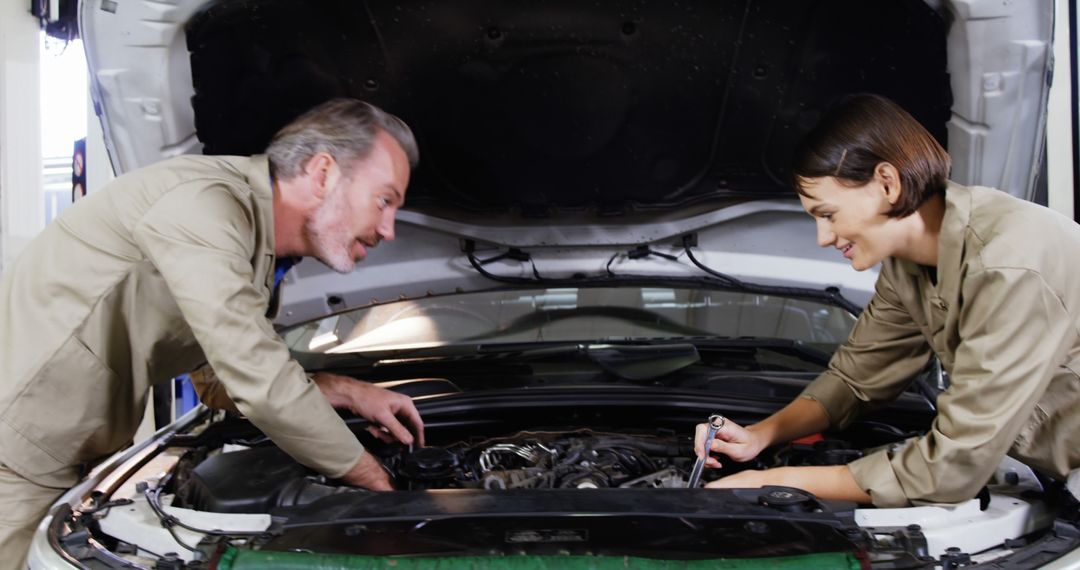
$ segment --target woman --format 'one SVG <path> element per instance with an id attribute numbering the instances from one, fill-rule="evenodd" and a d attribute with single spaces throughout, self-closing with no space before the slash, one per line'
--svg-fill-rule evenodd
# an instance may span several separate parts
<path id="1" fill-rule="evenodd" d="M 961 186 L 948 181 L 949 156 L 921 125 L 897 105 L 877 95 L 852 96 L 830 112 L 798 147 L 793 166 L 793 181 L 806 211 L 815 218 L 819 245 L 836 248 L 859 271 L 882 264 L 874 295 L 846 342 L 834 355 L 828 367 L 795 401 L 763 421 L 745 428 L 728 421 L 711 442 L 711 451 L 745 462 L 767 447 L 828 429 L 846 427 L 860 413 L 896 398 L 934 353 L 950 376 L 951 386 L 937 398 L 937 417 L 925 435 L 873 453 L 844 466 L 782 467 L 759 471 L 748 470 L 710 483 L 709 487 L 751 487 L 783 484 L 807 490 L 822 498 L 852 500 L 888 508 L 928 502 L 952 503 L 972 498 L 990 478 L 1006 453 L 1053 477 L 1063 479 L 1080 464 L 1080 310 L 1080 226 L 1060 214 L 993 189 Z M 704 453 L 705 424 L 698 426 L 696 449 Z M 706 466 L 719 467 L 718 459 L 710 457 Z"/>

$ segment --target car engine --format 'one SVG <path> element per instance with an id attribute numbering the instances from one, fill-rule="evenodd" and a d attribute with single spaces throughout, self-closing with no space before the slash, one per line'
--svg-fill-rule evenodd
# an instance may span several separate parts
<path id="1" fill-rule="evenodd" d="M 381 459 L 399 490 L 480 489 L 493 491 L 520 489 L 684 488 L 693 465 L 692 439 L 683 435 L 628 435 L 580 430 L 576 431 L 525 431 L 506 436 L 412 449 L 405 448 Z M 277 508 L 300 506 L 333 494 L 356 491 L 351 487 L 315 474 L 272 445 L 248 447 L 229 445 L 217 450 L 192 449 L 175 471 L 176 505 L 210 512 L 237 513 L 270 512 Z M 862 454 L 839 440 L 823 440 L 812 443 L 794 444 L 774 450 L 749 463 L 725 465 L 723 469 L 707 471 L 707 481 L 744 469 L 781 465 L 841 464 Z"/>
<path id="2" fill-rule="evenodd" d="M 637 487 L 685 487 L 684 473 L 690 450 L 681 448 L 676 438 L 598 434 L 586 431 L 577 433 L 546 433 L 526 432 L 505 438 L 490 439 L 475 445 L 462 444 L 447 448 L 431 447 L 417 449 L 398 459 L 396 473 L 413 489 L 440 488 L 527 489 Z"/>

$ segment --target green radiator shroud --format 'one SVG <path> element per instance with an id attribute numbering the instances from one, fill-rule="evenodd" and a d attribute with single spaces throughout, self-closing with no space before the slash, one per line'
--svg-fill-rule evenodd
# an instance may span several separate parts
<path id="1" fill-rule="evenodd" d="M 575 556 L 462 556 L 402 558 L 346 555 L 325 555 L 288 552 L 253 551 L 228 548 L 216 567 L 221 570 L 469 570 L 712 570 L 826 570 L 843 569 L 860 570 L 859 561 L 848 553 L 826 553 L 786 557 L 750 559 L 668 560 L 629 557 Z"/>

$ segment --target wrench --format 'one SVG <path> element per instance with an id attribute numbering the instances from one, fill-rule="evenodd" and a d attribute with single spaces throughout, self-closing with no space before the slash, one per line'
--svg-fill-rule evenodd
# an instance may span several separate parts
<path id="1" fill-rule="evenodd" d="M 708 422 L 708 428 L 706 437 L 704 441 L 705 449 L 705 454 L 701 457 L 697 458 L 688 481 L 687 488 L 697 488 L 705 465 L 707 457 L 708 459 L 711 442 L 715 437 L 717 431 L 723 427 L 726 421 L 724 416 L 717 414 L 709 415 Z"/>

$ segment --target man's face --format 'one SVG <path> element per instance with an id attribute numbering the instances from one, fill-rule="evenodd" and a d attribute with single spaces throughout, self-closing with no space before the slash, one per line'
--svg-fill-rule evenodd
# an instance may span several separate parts
<path id="1" fill-rule="evenodd" d="M 841 184 L 835 177 L 823 177 L 806 180 L 802 188 L 809 196 L 799 195 L 804 209 L 814 217 L 817 225 L 817 242 L 822 247 L 834 247 L 851 262 L 852 267 L 859 271 L 872 267 L 893 254 L 898 241 L 895 230 L 896 220 L 886 215 L 891 206 L 876 179 L 863 186 L 852 187 Z"/>
<path id="2" fill-rule="evenodd" d="M 348 165 L 341 165 L 341 175 L 326 194 L 321 203 L 305 225 L 305 232 L 315 257 L 336 271 L 342 273 L 352 272 L 357 262 L 365 257 L 368 249 L 375 246 L 382 240 L 392 240 L 394 236 L 394 218 L 398 209 L 403 205 L 410 172 L 408 159 L 398 143 L 390 135 L 380 131 L 370 154 L 364 160 Z"/>

